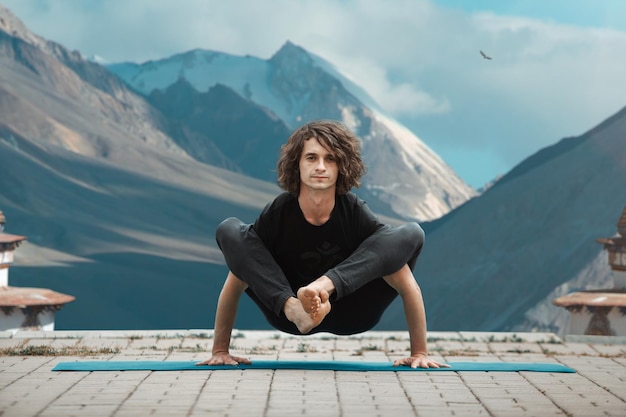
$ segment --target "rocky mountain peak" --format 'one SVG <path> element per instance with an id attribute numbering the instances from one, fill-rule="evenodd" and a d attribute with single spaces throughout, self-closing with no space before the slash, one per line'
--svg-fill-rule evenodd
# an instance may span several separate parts
<path id="1" fill-rule="evenodd" d="M 19 39 L 28 44 L 33 46 L 42 51 L 49 54 L 57 55 L 59 51 L 65 49 L 53 42 L 47 40 L 35 34 L 28 29 L 21 20 L 17 17 L 8 9 L 1 5 L 0 6 L 0 29 L 10 36 Z M 79 56 L 81 55 L 77 52 L 73 52 L 70 54 L 75 54 Z"/>
<path id="2" fill-rule="evenodd" d="M 340 120 L 342 116 L 339 107 L 352 105 L 356 106 L 357 102 L 349 91 L 345 89 L 340 80 L 330 74 L 323 68 L 316 63 L 321 59 L 314 57 L 302 48 L 288 41 L 269 61 L 271 69 L 269 80 L 269 86 L 274 96 L 282 102 L 288 119 L 286 121 L 293 127 L 297 126 L 304 120 L 319 118 L 332 118 Z"/>
<path id="3" fill-rule="evenodd" d="M 313 62 L 311 55 L 303 48 L 295 44 L 290 41 L 286 41 L 280 49 L 268 60 L 276 65 L 279 65 L 285 62 L 300 62 L 305 63 L 311 65 Z"/>
<path id="4" fill-rule="evenodd" d="M 1 5 L 0 6 L 0 30 L 1 30 L 12 36 L 20 38 L 32 44 L 45 44 L 47 41 L 29 31 L 20 19 L 15 16 L 10 10 Z"/>

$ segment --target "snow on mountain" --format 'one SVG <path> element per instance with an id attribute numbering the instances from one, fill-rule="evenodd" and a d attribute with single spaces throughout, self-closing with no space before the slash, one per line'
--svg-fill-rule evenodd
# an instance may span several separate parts
<path id="1" fill-rule="evenodd" d="M 147 96 L 156 90 L 164 90 L 183 78 L 199 92 L 205 92 L 218 83 L 226 85 L 243 97 L 271 110 L 292 129 L 309 120 L 327 118 L 341 120 L 363 140 L 363 155 L 369 170 L 359 191 L 375 210 L 390 215 L 421 220 L 431 220 L 439 217 L 477 195 L 476 191 L 460 179 L 449 166 L 415 135 L 399 123 L 383 113 L 364 90 L 339 73 L 331 64 L 288 41 L 269 61 L 247 56 L 235 56 L 213 51 L 195 50 L 160 60 L 141 64 L 129 63 L 112 64 L 107 67 L 139 92 Z"/>
<path id="2" fill-rule="evenodd" d="M 395 141 L 394 145 L 399 149 L 400 160 L 406 169 L 406 173 L 399 182 L 396 173 L 399 169 L 395 162 L 370 164 L 369 173 L 370 178 L 364 186 L 376 194 L 380 192 L 386 194 L 388 198 L 407 195 L 420 195 L 420 201 L 419 212 L 416 206 L 400 205 L 406 201 L 400 200 L 391 206 L 396 207 L 403 207 L 403 211 L 414 217 L 423 217 L 429 219 L 439 218 L 442 213 L 447 213 L 450 207 L 454 208 L 459 205 L 459 195 L 469 199 L 476 194 L 468 193 L 467 186 L 457 175 L 450 175 L 450 169 L 441 158 L 403 126 L 394 120 L 377 113 L 374 117 L 374 124 L 379 123 L 378 132 L 388 130 L 390 134 L 383 140 L 378 136 L 371 134 L 364 136 L 364 149 L 371 160 L 377 161 L 386 154 L 379 151 L 386 146 L 385 141 Z M 445 178 L 445 186 L 441 185 L 441 178 Z M 395 193 L 388 192 L 391 188 Z"/>
<path id="3" fill-rule="evenodd" d="M 126 63 L 111 64 L 107 66 L 111 71 L 130 84 L 133 88 L 147 96 L 154 90 L 163 90 L 175 83 L 183 76 L 198 92 L 206 92 L 213 86 L 219 83 L 228 86 L 242 96 L 273 110 L 285 121 L 289 120 L 288 114 L 281 112 L 283 107 L 278 100 L 271 92 L 266 82 L 271 68 L 268 61 L 250 56 L 238 56 L 217 52 L 202 50 L 194 50 L 157 61 L 150 61 L 144 64 Z"/>
<path id="4" fill-rule="evenodd" d="M 104 66 L 109 63 L 108 62 L 105 58 L 98 55 L 93 55 L 84 57 L 83 55 L 83 59 L 100 65 Z"/>

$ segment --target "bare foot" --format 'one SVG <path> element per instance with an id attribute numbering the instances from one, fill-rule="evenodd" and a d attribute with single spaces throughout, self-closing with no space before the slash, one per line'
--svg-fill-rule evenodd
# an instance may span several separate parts
<path id="1" fill-rule="evenodd" d="M 316 319 L 323 304 L 328 302 L 329 298 L 329 294 L 327 290 L 323 288 L 315 282 L 300 288 L 297 293 L 297 298 L 301 303 L 304 310 L 311 315 L 312 319 Z M 328 313 L 322 315 L 324 316 Z"/>
<path id="2" fill-rule="evenodd" d="M 284 311 L 287 319 L 294 323 L 298 329 L 302 334 L 306 334 L 319 325 L 330 311 L 331 307 L 330 302 L 328 301 L 321 303 L 317 311 L 315 318 L 309 313 L 305 311 L 302 304 L 299 299 L 292 297 L 285 304 Z"/>

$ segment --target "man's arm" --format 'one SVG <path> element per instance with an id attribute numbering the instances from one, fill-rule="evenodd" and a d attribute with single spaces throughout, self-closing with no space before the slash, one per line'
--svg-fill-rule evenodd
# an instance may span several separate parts
<path id="1" fill-rule="evenodd" d="M 402 300 L 409 333 L 411 357 L 401 359 L 394 361 L 394 366 L 404 365 L 414 368 L 430 368 L 449 367 L 449 365 L 432 360 L 428 357 L 427 340 L 427 327 L 425 310 L 421 291 L 409 267 L 405 265 L 403 268 L 396 273 L 384 278 L 399 294 Z"/>
<path id="2" fill-rule="evenodd" d="M 219 297 L 217 306 L 214 330 L 214 336 L 212 352 L 212 357 L 205 361 L 197 363 L 197 365 L 236 365 L 240 363 L 251 364 L 250 360 L 240 357 L 230 355 L 229 350 L 231 335 L 237 312 L 239 299 L 248 286 L 233 274 L 229 272 Z"/>

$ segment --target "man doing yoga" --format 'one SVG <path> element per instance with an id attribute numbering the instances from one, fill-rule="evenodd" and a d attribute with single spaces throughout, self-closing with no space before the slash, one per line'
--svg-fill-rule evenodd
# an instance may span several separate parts
<path id="1" fill-rule="evenodd" d="M 407 223 L 397 227 L 382 224 L 361 199 L 351 192 L 352 187 L 358 187 L 365 170 L 358 138 L 339 122 L 324 120 L 308 123 L 294 131 L 282 148 L 277 166 L 279 185 L 286 191 L 267 205 L 253 224 L 246 224 L 235 218 L 227 218 L 216 229 L 216 239 L 230 269 L 219 297 L 216 311 L 212 357 L 197 365 L 213 365 L 251 363 L 248 359 L 231 355 L 229 351 L 230 340 L 240 297 L 245 292 L 259 307 L 270 324 L 278 330 L 297 335 L 325 332 L 341 335 L 349 335 L 367 331 L 377 324 L 385 310 L 398 294 L 402 300 L 410 338 L 410 356 L 396 361 L 394 365 L 429 368 L 448 367 L 429 358 L 427 352 L 425 311 L 421 292 L 412 272 L 423 245 L 424 234 L 418 223 Z"/>

